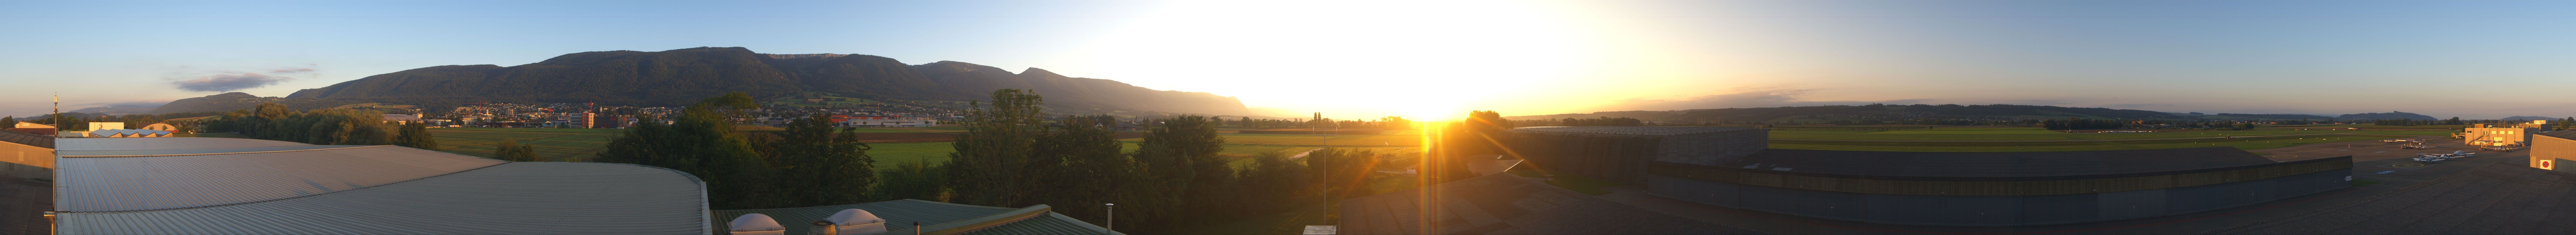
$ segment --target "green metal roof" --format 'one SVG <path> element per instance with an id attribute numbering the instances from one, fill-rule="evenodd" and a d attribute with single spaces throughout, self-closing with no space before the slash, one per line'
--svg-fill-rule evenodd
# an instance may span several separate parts
<path id="1" fill-rule="evenodd" d="M 913 222 L 919 222 L 924 231 L 920 234 L 1123 234 L 1055 213 L 1046 204 L 1022 208 L 992 207 L 905 199 L 890 201 L 841 205 L 791 208 L 730 210 L 715 210 L 707 222 L 720 231 L 730 230 L 726 223 L 737 217 L 752 213 L 768 215 L 787 227 L 787 234 L 809 234 L 811 227 L 802 222 L 820 220 L 844 209 L 859 209 L 867 211 L 885 220 L 888 232 L 881 234 L 913 234 Z"/>

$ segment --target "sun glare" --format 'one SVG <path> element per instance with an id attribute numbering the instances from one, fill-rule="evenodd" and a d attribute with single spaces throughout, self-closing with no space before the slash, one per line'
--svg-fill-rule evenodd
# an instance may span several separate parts
<path id="1" fill-rule="evenodd" d="M 1083 58 L 1064 58 L 1102 77 L 1135 78 L 1138 85 L 1160 89 L 1203 91 L 1242 98 L 1248 106 L 1282 108 L 1297 112 L 1321 111 L 1332 117 L 1344 119 L 1381 116 L 1444 117 L 1467 102 L 1529 91 L 1535 85 L 1569 78 L 1569 74 L 1590 62 L 1591 43 L 1561 14 L 1537 2 L 1272 2 L 1192 1 L 1174 3 L 1152 15 L 1137 19 L 1129 26 L 1094 40 Z"/>

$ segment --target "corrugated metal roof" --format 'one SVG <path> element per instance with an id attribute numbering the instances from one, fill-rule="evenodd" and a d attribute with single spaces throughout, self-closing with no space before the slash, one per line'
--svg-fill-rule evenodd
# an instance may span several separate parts
<path id="1" fill-rule="evenodd" d="M 2017 177 L 2091 175 L 2172 171 L 2271 164 L 2277 161 L 2231 147 L 2196 148 L 2084 151 L 2030 152 L 1912 152 L 1766 149 L 1741 159 L 1717 167 L 1747 167 L 1754 169 L 1835 174 L 1886 176 L 1965 177 Z"/>
<path id="2" fill-rule="evenodd" d="M 1741 131 L 1767 131 L 1767 129 L 1759 128 L 1731 127 L 1673 127 L 1651 126 L 1589 126 L 1571 127 L 1543 126 L 1541 127 L 1525 127 L 1508 129 L 1507 131 L 1518 132 L 1546 132 L 1569 133 L 1602 134 L 1629 135 L 1658 136 L 1664 136 L 1698 134 Z"/>
<path id="3" fill-rule="evenodd" d="M 913 229 L 912 223 L 917 222 L 933 230 L 978 222 L 1003 216 L 998 215 L 1032 209 L 980 206 L 908 199 L 900 200 L 842 205 L 791 208 L 731 210 L 716 210 L 710 220 L 701 222 L 722 230 L 729 220 L 745 214 L 758 213 L 771 216 L 783 224 L 789 224 L 787 234 L 807 234 L 812 226 L 804 226 L 802 222 L 821 220 L 843 209 L 858 209 L 865 210 L 885 220 L 888 231 Z M 966 232 L 966 234 L 1121 234 L 1051 212 L 1033 211 L 1044 215 L 1025 218 L 1005 224 Z M 1037 209 L 1045 209 L 1039 206 L 1032 206 Z"/>
<path id="4" fill-rule="evenodd" d="M 629 164 L 567 162 L 513 162 L 462 172 L 373 187 L 271 201 L 196 208 L 146 211 L 59 213 L 59 234 L 708 234 L 704 187 L 696 178 L 674 170 Z"/>
<path id="5" fill-rule="evenodd" d="M 962 234 L 977 235 L 1047 234 L 1123 234 L 1093 225 L 1083 221 L 1059 214 L 1050 212 L 1040 217 L 1025 219 L 1011 223 L 968 232 Z"/>
<path id="6" fill-rule="evenodd" d="M 266 152 L 315 150 L 345 148 L 385 146 L 391 145 L 292 145 L 290 146 L 275 146 L 232 148 L 145 150 L 106 150 L 84 151 L 56 151 L 56 156 L 69 157 L 100 157 L 188 155 L 218 154 Z"/>
<path id="7" fill-rule="evenodd" d="M 7 142 L 49 149 L 56 148 L 56 137 L 39 134 L 7 130 L 0 130 L 0 142 Z"/>
<path id="8" fill-rule="evenodd" d="M 59 151 L 130 150 L 204 149 L 211 148 L 225 148 L 304 145 L 308 144 L 292 142 L 254 139 L 227 138 L 185 137 L 171 137 L 167 138 L 68 138 L 58 139 Z"/>
<path id="9" fill-rule="evenodd" d="M 153 210 L 213 206 L 309 196 L 396 183 L 501 164 L 505 161 L 416 149 L 389 146 L 300 151 L 228 154 L 137 157 L 70 157 L 57 159 L 60 190 L 56 211 L 87 212 Z M 161 146 L 216 144 L 203 142 L 176 144 L 169 142 L 140 141 L 123 143 L 163 144 Z M 213 138 L 135 138 L 141 140 L 184 139 L 235 139 Z M 78 145 L 100 144 L 92 141 L 77 141 Z M 232 142 L 262 144 L 268 142 Z"/>
<path id="10" fill-rule="evenodd" d="M 2559 130 L 2557 131 L 2553 131 L 2543 132 L 2539 133 L 2539 135 L 2559 138 L 2564 139 L 2576 140 L 2576 130 Z"/>

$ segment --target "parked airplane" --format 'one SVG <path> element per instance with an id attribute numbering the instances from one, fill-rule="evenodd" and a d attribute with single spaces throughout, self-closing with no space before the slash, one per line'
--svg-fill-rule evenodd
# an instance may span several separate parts
<path id="1" fill-rule="evenodd" d="M 2463 151 L 2454 151 L 2453 153 L 2445 154 L 2436 153 L 2420 154 L 2418 158 L 2413 158 L 2410 160 L 2415 160 L 2420 162 L 2429 163 L 2457 158 L 2471 157 L 2476 154 Z"/>

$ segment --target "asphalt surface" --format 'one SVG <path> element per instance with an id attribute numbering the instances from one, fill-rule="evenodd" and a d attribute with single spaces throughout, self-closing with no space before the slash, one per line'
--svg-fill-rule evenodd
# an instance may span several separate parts
<path id="1" fill-rule="evenodd" d="M 2316 133 L 2311 134 L 2272 135 L 2252 136 L 2232 136 L 2210 137 L 2168 138 L 2124 139 L 2069 140 L 1859 140 L 1837 139 L 1773 139 L 1777 140 L 1823 141 L 1843 141 L 1866 142 L 2057 142 L 2080 141 L 2118 141 L 2141 140 L 2165 140 L 2188 139 L 2216 139 L 2234 137 L 2260 137 L 2283 136 L 2323 135 L 2340 134 L 2373 135 L 2365 133 Z M 2103 133 L 2106 134 L 2123 134 L 2121 133 Z"/>
<path id="2" fill-rule="evenodd" d="M 2258 204 L 2197 213 L 2141 219 L 2060 225 L 2003 227 L 1955 227 L 1876 224 L 1813 218 L 1713 206 L 1647 195 L 1640 185 L 1625 185 L 1602 188 L 1611 192 L 1596 197 L 1689 218 L 1775 234 L 2202 234 L 2315 213 L 2332 213 L 2341 206 L 2456 174 L 2487 164 L 2520 164 L 2529 155 L 2524 152 L 2485 152 L 2472 157 L 2427 164 L 2406 159 L 2420 153 L 2447 153 L 2457 150 L 2476 151 L 2475 147 L 2444 141 L 2438 137 L 2417 137 L 2443 147 L 2431 149 L 2395 149 L 2398 143 L 2380 143 L 2376 140 L 2314 144 L 2265 150 L 2279 162 L 2321 157 L 2354 156 L 2356 162 L 2352 170 L 2356 180 L 2379 181 L 2372 184 L 2284 199 Z"/>

